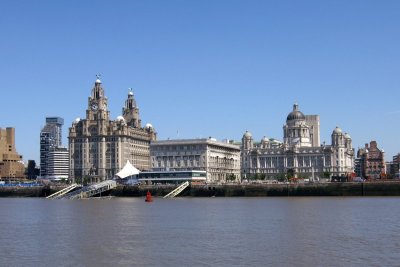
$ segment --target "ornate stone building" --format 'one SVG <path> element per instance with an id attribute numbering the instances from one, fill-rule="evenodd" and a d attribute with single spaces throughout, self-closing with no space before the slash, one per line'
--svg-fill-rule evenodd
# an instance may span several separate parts
<path id="1" fill-rule="evenodd" d="M 156 140 L 156 132 L 150 123 L 142 128 L 138 108 L 132 91 L 129 92 L 125 105 L 122 110 L 122 116 L 118 116 L 116 120 L 111 120 L 108 108 L 108 100 L 104 92 L 101 81 L 97 79 L 88 100 L 88 104 L 85 119 L 76 119 L 69 129 L 70 173 L 70 177 L 72 180 L 84 178 L 89 178 L 91 182 L 96 182 L 111 178 L 120 170 L 121 170 L 128 160 L 139 170 L 150 170 L 150 151 L 149 149 L 150 141 Z"/>
<path id="2" fill-rule="evenodd" d="M 246 131 L 242 139 L 241 171 L 243 179 L 256 174 L 265 175 L 267 179 L 276 179 L 283 175 L 300 178 L 308 178 L 316 180 L 325 176 L 339 176 L 346 175 L 353 172 L 353 167 L 354 151 L 351 138 L 347 133 L 343 133 L 339 127 L 335 128 L 331 136 L 332 141 L 331 145 L 320 145 L 319 115 L 304 115 L 299 109 L 297 104 L 294 104 L 293 111 L 288 114 L 286 123 L 283 127 L 283 143 L 274 139 L 263 138 L 260 143 L 255 143 L 250 132 Z"/>
<path id="3" fill-rule="evenodd" d="M 165 140 L 152 142 L 150 147 L 151 153 L 152 171 L 163 171 L 202 170 L 207 172 L 207 182 L 212 183 L 223 183 L 229 180 L 233 182 L 240 180 L 240 147 L 226 142 L 219 142 L 212 138 L 206 139 Z"/>
<path id="4" fill-rule="evenodd" d="M 362 177 L 370 180 L 373 179 L 379 179 L 383 177 L 386 172 L 386 166 L 384 158 L 384 150 L 377 147 L 377 141 L 371 141 L 369 145 L 365 143 L 365 148 L 358 150 L 357 155 L 359 159 L 359 163 Z"/>

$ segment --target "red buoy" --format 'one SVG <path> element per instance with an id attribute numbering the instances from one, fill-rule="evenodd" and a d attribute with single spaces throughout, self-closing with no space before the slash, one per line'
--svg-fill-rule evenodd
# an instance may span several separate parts
<path id="1" fill-rule="evenodd" d="M 145 201 L 148 202 L 152 202 L 152 196 L 150 192 L 148 190 L 147 192 Z"/>

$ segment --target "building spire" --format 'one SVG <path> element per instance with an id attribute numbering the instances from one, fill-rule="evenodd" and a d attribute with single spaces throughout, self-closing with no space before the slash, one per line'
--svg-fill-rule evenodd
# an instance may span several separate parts
<path id="1" fill-rule="evenodd" d="M 96 74 L 96 79 L 95 83 L 97 84 L 101 84 L 101 79 L 100 81 L 101 74 Z"/>

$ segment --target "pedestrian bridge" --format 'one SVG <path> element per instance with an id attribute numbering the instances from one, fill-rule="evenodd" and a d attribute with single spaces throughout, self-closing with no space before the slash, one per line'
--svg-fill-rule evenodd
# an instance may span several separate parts
<path id="1" fill-rule="evenodd" d="M 83 199 L 92 197 L 96 195 L 101 195 L 101 193 L 108 191 L 114 188 L 117 186 L 116 181 L 112 180 L 108 180 L 96 184 L 88 185 L 90 186 L 85 186 L 77 190 L 70 192 L 66 194 L 65 193 L 61 196 L 57 198 L 59 199 Z"/>
<path id="2" fill-rule="evenodd" d="M 71 185 L 65 188 L 50 195 L 45 198 L 52 199 L 58 199 L 62 198 L 68 193 L 77 188 L 79 188 L 83 186 L 81 185 L 75 184 L 71 184 Z"/>
<path id="3" fill-rule="evenodd" d="M 175 189 L 168 194 L 163 197 L 165 198 L 173 198 L 179 194 L 186 188 L 189 186 L 189 182 L 187 181 L 185 182 L 180 185 Z"/>

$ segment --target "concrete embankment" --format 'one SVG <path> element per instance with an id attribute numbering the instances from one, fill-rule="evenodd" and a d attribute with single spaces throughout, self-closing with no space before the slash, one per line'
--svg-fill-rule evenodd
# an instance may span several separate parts
<path id="1" fill-rule="evenodd" d="M 303 184 L 277 184 L 225 185 L 192 185 L 183 191 L 179 196 L 186 197 L 254 197 L 277 196 L 283 197 L 292 196 L 400 196 L 400 182 L 373 182 L 371 183 L 325 183 Z M 114 196 L 121 197 L 136 197 L 145 196 L 148 190 L 155 196 L 163 196 L 167 194 L 175 188 L 174 186 L 146 186 L 142 185 L 138 186 L 124 186 L 120 185 L 110 193 Z"/>
<path id="2" fill-rule="evenodd" d="M 45 197 L 66 187 L 67 186 L 34 186 L 30 187 L 20 186 L 3 186 L 1 187 L 0 188 L 0 197 Z"/>
<path id="3" fill-rule="evenodd" d="M 280 197 L 297 196 L 400 196 L 400 182 L 386 182 L 356 183 L 325 183 L 303 184 L 257 184 L 235 185 L 192 185 L 185 189 L 179 196 L 184 197 L 260 197 L 278 196 Z M 111 196 L 122 197 L 144 197 L 149 190 L 153 196 L 163 197 L 177 187 L 176 186 L 152 185 L 129 186 L 119 185 L 111 191 Z M 0 187 L 0 197 L 45 197 L 57 191 L 62 189 L 67 186 L 50 186 L 20 187 L 16 186 L 14 187 Z"/>

